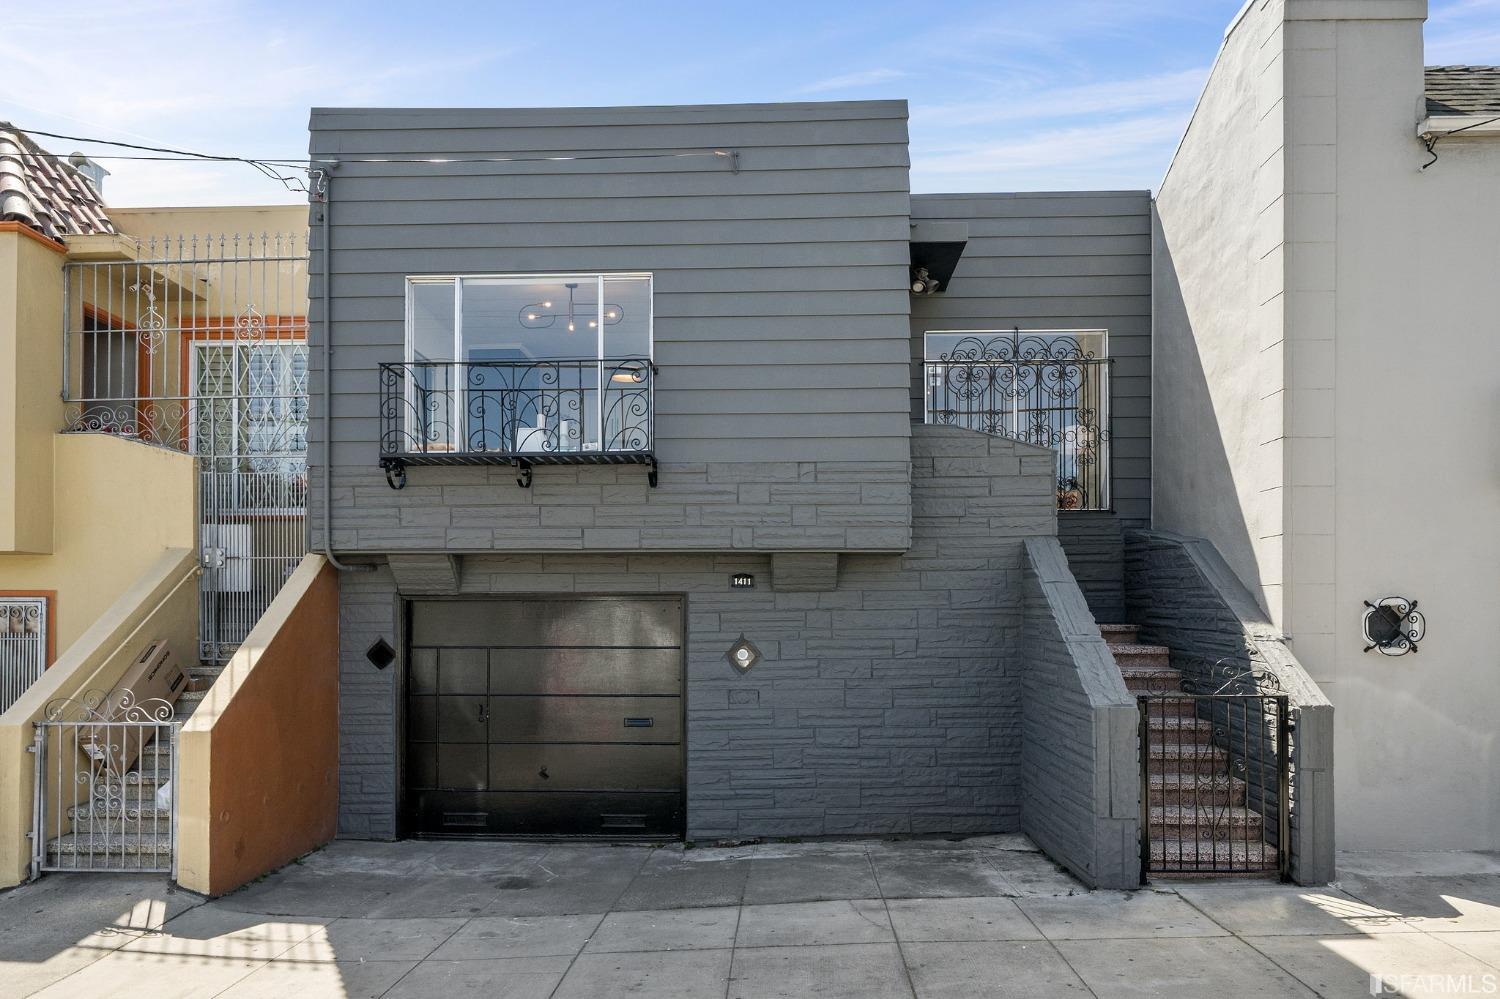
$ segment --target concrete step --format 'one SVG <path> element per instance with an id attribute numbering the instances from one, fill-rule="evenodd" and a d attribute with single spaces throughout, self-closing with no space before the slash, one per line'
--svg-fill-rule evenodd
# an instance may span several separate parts
<path id="1" fill-rule="evenodd" d="M 1149 780 L 1148 801 L 1149 806 L 1186 807 L 1211 803 L 1218 805 L 1245 806 L 1247 787 L 1244 781 L 1221 774 L 1212 775 L 1175 773 L 1153 775 Z"/>
<path id="2" fill-rule="evenodd" d="M 1275 876 L 1278 872 L 1275 848 L 1260 842 L 1225 842 L 1167 836 L 1150 842 L 1150 872 L 1169 878 L 1189 877 L 1256 877 Z"/>
<path id="3" fill-rule="evenodd" d="M 172 756 L 172 747 L 163 740 L 154 741 L 143 749 L 134 767 L 138 772 L 149 773 L 159 769 L 164 774 L 170 771 Z"/>
<path id="4" fill-rule="evenodd" d="M 203 689 L 186 691 L 179 696 L 175 704 L 176 719 L 180 721 L 188 718 L 205 699 L 208 692 L 206 687 Z"/>
<path id="5" fill-rule="evenodd" d="M 70 856 L 79 858 L 81 866 L 87 866 L 85 857 L 98 861 L 108 857 L 120 862 L 109 866 L 129 866 L 137 860 L 147 866 L 169 863 L 171 851 L 170 835 L 153 834 L 149 831 L 144 834 L 90 834 L 86 832 L 72 833 L 49 840 L 47 846 L 49 855 L 65 864 Z"/>
<path id="6" fill-rule="evenodd" d="M 1150 776 L 1179 776 L 1183 775 L 1218 776 L 1227 772 L 1227 754 L 1222 750 L 1212 746 L 1193 744 L 1162 744 L 1153 742 L 1148 748 Z"/>
<path id="7" fill-rule="evenodd" d="M 1194 746 L 1208 745 L 1212 742 L 1213 728 L 1211 723 L 1188 714 L 1167 715 L 1163 717 L 1154 710 L 1148 720 L 1148 731 L 1153 744 L 1169 746 L 1173 745 Z M 1170 709 L 1185 710 L 1174 703 L 1169 703 L 1164 706 Z M 1191 713 L 1191 704 L 1185 709 Z"/>
<path id="8" fill-rule="evenodd" d="M 1170 657 L 1170 650 L 1164 646 L 1148 645 L 1133 643 L 1112 644 L 1110 649 L 1116 662 L 1122 669 L 1136 667 L 1167 669 L 1171 668 Z"/>
<path id="9" fill-rule="evenodd" d="M 190 682 L 189 692 L 196 691 L 206 691 L 223 671 L 224 666 L 220 664 L 201 664 L 188 667 L 184 670 Z"/>
<path id="10" fill-rule="evenodd" d="M 1147 667 L 1121 666 L 1121 672 L 1129 692 L 1139 694 L 1152 693 L 1181 692 L 1182 679 L 1180 671 L 1163 667 Z"/>
<path id="11" fill-rule="evenodd" d="M 1263 833 L 1264 821 L 1260 813 L 1241 806 L 1226 805 L 1152 806 L 1149 810 L 1150 834 L 1153 839 L 1166 836 L 1187 840 L 1193 839 L 1250 842 L 1260 842 Z"/>
<path id="12" fill-rule="evenodd" d="M 87 832 L 91 827 L 97 832 L 123 828 L 135 829 L 136 823 L 145 823 L 145 831 L 150 832 L 150 823 L 171 820 L 171 803 L 164 808 L 156 807 L 156 797 L 132 799 L 121 807 L 120 802 L 96 801 L 91 804 L 75 805 L 68 810 L 68 817 L 75 822 L 75 832 Z M 79 822 L 87 823 L 82 829 L 76 827 Z M 165 832 L 167 826 L 163 825 L 158 831 Z"/>
<path id="13" fill-rule="evenodd" d="M 1139 626 L 1129 624 L 1110 623 L 1099 625 L 1100 634 L 1109 645 L 1124 644 L 1136 644 L 1138 640 Z"/>
<path id="14" fill-rule="evenodd" d="M 1148 710 L 1150 719 L 1198 719 L 1199 705 L 1197 699 L 1185 696 L 1173 696 L 1182 692 L 1176 690 L 1153 690 L 1148 701 Z M 1162 682 L 1168 682 L 1168 678 L 1163 678 Z"/>

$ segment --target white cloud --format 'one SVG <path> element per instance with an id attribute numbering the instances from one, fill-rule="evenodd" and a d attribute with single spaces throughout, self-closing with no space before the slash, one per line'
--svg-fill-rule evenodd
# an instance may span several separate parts
<path id="1" fill-rule="evenodd" d="M 802 94 L 823 93 L 835 91 L 859 89 L 908 77 L 908 72 L 889 68 L 879 68 L 831 77 L 798 88 L 793 92 Z"/>
<path id="2" fill-rule="evenodd" d="M 1132 79 L 1112 80 L 1074 86 L 1030 87 L 1018 86 L 977 99 L 949 104 L 915 107 L 911 115 L 925 127 L 956 127 L 1047 118 L 1054 119 L 1182 106 L 1190 108 L 1198 96 L 1209 69 L 1205 67 Z"/>
<path id="3" fill-rule="evenodd" d="M 306 155 L 308 108 L 315 105 L 412 104 L 429 100 L 436 89 L 461 85 L 466 75 L 503 57 L 507 50 L 480 45 L 459 56 L 412 53 L 400 32 L 344 34 L 332 41 L 308 23 L 228 0 L 143 0 L 129 4 L 94 3 L 48 12 L 8 18 L 0 39 L 0 64 L 7 67 L 0 95 L 0 117 L 28 128 L 221 154 L 280 158 Z M 246 165 L 235 166 L 107 160 L 106 200 L 118 206 L 161 204 L 272 203 L 299 199 Z M 92 61 L 54 57 L 58 39 L 66 36 L 69 51 L 111 53 L 109 58 Z M 43 138 L 43 144 L 59 154 L 74 151 L 81 143 Z M 125 151 L 83 145 L 94 155 Z"/>
<path id="4" fill-rule="evenodd" d="M 1185 122 L 1181 114 L 1159 114 L 1032 132 L 1017 128 L 1012 139 L 984 141 L 915 153 L 912 166 L 914 191 L 976 190 L 983 191 L 1071 189 L 1090 187 L 1148 189 L 1156 185 Z"/>

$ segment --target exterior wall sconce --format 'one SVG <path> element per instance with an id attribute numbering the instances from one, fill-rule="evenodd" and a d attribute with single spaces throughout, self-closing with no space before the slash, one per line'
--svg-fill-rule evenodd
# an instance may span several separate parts
<path id="1" fill-rule="evenodd" d="M 1375 602 L 1365 601 L 1366 610 L 1363 617 L 1363 631 L 1366 642 L 1365 652 L 1376 650 L 1386 656 L 1399 656 L 1418 652 L 1418 643 L 1425 637 L 1425 616 L 1417 610 L 1417 601 L 1399 596 L 1390 596 Z"/>
<path id="2" fill-rule="evenodd" d="M 725 655 L 726 660 L 738 671 L 742 674 L 748 672 L 762 657 L 760 652 L 756 646 L 742 634 Z"/>

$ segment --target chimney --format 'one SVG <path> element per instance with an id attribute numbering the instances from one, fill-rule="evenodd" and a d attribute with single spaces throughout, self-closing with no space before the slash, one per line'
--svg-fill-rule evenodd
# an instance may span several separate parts
<path id="1" fill-rule="evenodd" d="M 84 153 L 75 151 L 68 158 L 68 162 L 84 176 L 89 181 L 97 195 L 102 197 L 102 186 L 105 178 L 110 172 L 98 163 L 90 159 Z"/>

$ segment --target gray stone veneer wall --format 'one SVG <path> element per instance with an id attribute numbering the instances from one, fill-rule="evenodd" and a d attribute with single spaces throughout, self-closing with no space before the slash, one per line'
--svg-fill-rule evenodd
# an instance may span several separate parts
<path id="1" fill-rule="evenodd" d="M 1133 888 L 1141 883 L 1138 709 L 1070 571 L 1068 561 L 1056 538 L 1027 539 L 1024 568 L 1025 617 L 1022 650 L 1022 830 L 1055 861 L 1062 863 L 1093 888 Z"/>
<path id="2" fill-rule="evenodd" d="M 1141 625 L 1142 640 L 1170 647 L 1174 661 L 1188 676 L 1197 664 L 1218 662 L 1255 670 L 1275 678 L 1275 684 L 1258 684 L 1262 693 L 1286 693 L 1293 713 L 1291 843 L 1292 878 L 1300 884 L 1322 884 L 1334 880 L 1333 706 L 1289 649 L 1258 603 L 1209 541 L 1157 531 L 1127 532 L 1126 579 L 1129 621 Z"/>
<path id="3" fill-rule="evenodd" d="M 904 554 L 841 555 L 837 587 L 819 592 L 777 592 L 769 554 L 749 552 L 467 555 L 461 561 L 462 593 L 682 593 L 687 599 L 688 835 L 700 839 L 769 835 L 1012 831 L 1020 828 L 1022 566 L 1024 541 L 1055 534 L 1052 453 L 960 429 L 918 427 L 912 441 L 913 539 Z M 396 835 L 399 664 L 378 672 L 363 657 L 377 636 L 395 642 L 398 601 L 393 579 L 386 568 L 342 577 L 341 836 L 386 838 Z M 741 677 L 723 655 L 742 631 L 758 645 L 766 659 Z M 728 576 L 744 570 L 758 577 L 753 590 L 729 590 Z"/>
<path id="4" fill-rule="evenodd" d="M 366 469 L 336 469 L 333 496 L 333 541 L 339 553 L 597 550 L 904 550 L 910 542 L 910 482 L 906 461 L 668 462 L 661 466 L 658 487 L 650 488 L 643 466 L 538 467 L 530 488 L 519 487 L 513 467 L 422 467 L 408 470 L 408 486 L 396 492 Z"/>
<path id="5" fill-rule="evenodd" d="M 1070 569 L 1096 620 L 1101 623 L 1118 623 L 1126 620 L 1124 584 L 1124 533 L 1120 517 L 1116 513 L 1105 511 L 1061 511 L 1058 520 L 1058 539 L 1065 551 Z"/>

